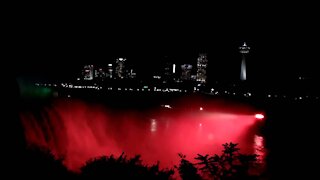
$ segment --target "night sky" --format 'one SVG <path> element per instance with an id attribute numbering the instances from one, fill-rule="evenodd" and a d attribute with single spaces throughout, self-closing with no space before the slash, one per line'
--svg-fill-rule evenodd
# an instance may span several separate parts
<path id="1" fill-rule="evenodd" d="M 104 65 L 112 62 L 118 57 L 127 57 L 127 62 L 133 66 L 141 74 L 152 74 L 159 66 L 166 56 L 177 64 L 188 63 L 195 64 L 198 53 L 203 52 L 208 54 L 210 74 L 212 79 L 235 79 L 239 77 L 240 59 L 238 48 L 244 40 L 251 48 L 251 52 L 248 58 L 248 78 L 264 80 L 294 78 L 300 75 L 311 77 L 319 76 L 317 61 L 319 57 L 319 33 L 317 12 L 300 6 L 293 8 L 286 6 L 279 8 L 269 8 L 262 6 L 254 8 L 227 8 L 224 12 L 217 7 L 207 7 L 203 5 L 199 8 L 170 7 L 162 8 L 155 6 L 147 8 L 115 8 L 110 7 L 102 11 L 87 11 L 80 9 L 75 12 L 48 11 L 44 9 L 40 11 L 22 11 L 26 13 L 9 14 L 8 45 L 11 55 L 9 59 L 18 75 L 31 75 L 62 78 L 68 76 L 72 76 L 80 71 L 82 65 L 95 63 Z"/>

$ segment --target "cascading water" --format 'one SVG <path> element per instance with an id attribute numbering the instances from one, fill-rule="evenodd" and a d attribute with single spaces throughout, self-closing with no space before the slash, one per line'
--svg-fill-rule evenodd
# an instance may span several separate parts
<path id="1" fill-rule="evenodd" d="M 219 103 L 215 102 L 210 103 L 211 108 L 204 108 L 192 110 L 175 110 L 175 107 L 170 109 L 163 107 L 154 110 L 136 111 L 121 110 L 113 111 L 109 108 L 105 106 L 72 99 L 64 99 L 60 100 L 56 100 L 49 106 L 42 107 L 36 111 L 29 111 L 21 113 L 21 117 L 25 130 L 26 139 L 28 143 L 49 148 L 54 155 L 58 157 L 64 157 L 64 164 L 70 169 L 76 171 L 89 159 L 94 157 L 113 154 L 118 156 L 123 152 L 130 156 L 138 154 L 142 155 L 142 161 L 148 164 L 153 164 L 160 160 L 161 167 L 171 167 L 178 164 L 179 160 L 178 153 L 186 154 L 191 161 L 198 154 L 209 154 L 220 153 L 222 149 L 221 145 L 227 142 L 233 142 L 238 143 L 242 152 L 249 153 L 254 153 L 257 139 L 255 126 L 258 121 L 252 113 L 240 105 L 226 109 L 221 107 Z M 181 105 L 188 102 L 186 100 Z M 232 109 L 238 109 L 234 112 Z M 259 142 L 261 145 L 261 138 Z"/>

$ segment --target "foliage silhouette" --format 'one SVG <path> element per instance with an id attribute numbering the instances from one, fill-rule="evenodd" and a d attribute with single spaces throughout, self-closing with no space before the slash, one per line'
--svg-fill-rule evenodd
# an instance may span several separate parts
<path id="1" fill-rule="evenodd" d="M 231 142 L 223 144 L 224 148 L 221 155 L 216 154 L 212 156 L 208 155 L 209 154 L 204 155 L 198 154 L 195 160 L 199 161 L 194 165 L 185 159 L 186 155 L 179 154 L 181 159 L 180 164 L 178 168 L 180 175 L 182 179 L 199 179 L 197 171 L 198 170 L 202 172 L 201 174 L 202 178 L 207 179 L 258 179 L 260 174 L 259 164 L 257 160 L 257 155 L 253 154 L 242 154 L 238 151 L 240 150 L 237 145 Z"/>
<path id="2" fill-rule="evenodd" d="M 201 177 L 198 173 L 198 171 L 196 167 L 189 161 L 185 159 L 187 157 L 181 153 L 180 153 L 178 154 L 181 160 L 180 159 L 180 163 L 178 167 L 175 167 L 178 169 L 180 177 L 184 180 L 197 180 L 201 179 Z"/>
<path id="3" fill-rule="evenodd" d="M 113 156 L 115 155 L 98 157 L 87 161 L 85 165 L 80 169 L 80 173 L 74 173 L 68 170 L 63 164 L 63 158 L 56 159 L 50 151 L 43 148 L 33 148 L 27 149 L 19 166 L 22 167 L 19 172 L 23 173 L 25 177 L 47 179 L 67 178 L 76 179 L 154 179 L 158 180 L 167 179 L 173 179 L 174 169 L 159 169 L 159 163 L 150 166 L 142 164 L 141 156 L 137 154 L 134 158 L 129 158 L 123 153 L 118 157 Z M 262 177 L 259 170 L 260 165 L 255 154 L 240 154 L 238 144 L 230 143 L 222 144 L 224 148 L 221 155 L 216 154 L 211 156 L 207 154 L 203 155 L 199 154 L 195 157 L 196 163 L 192 163 L 186 159 L 186 156 L 181 153 L 178 154 L 180 158 L 180 163 L 176 167 L 182 180 L 217 179 L 221 180 L 230 179 L 258 179 Z"/>
<path id="4" fill-rule="evenodd" d="M 159 170 L 159 162 L 156 164 L 151 166 L 143 165 L 139 155 L 129 159 L 123 153 L 116 159 L 113 155 L 109 156 L 104 156 L 97 158 L 92 159 L 86 162 L 85 166 L 81 167 L 81 174 L 83 178 L 90 179 L 104 178 L 111 179 L 156 179 L 160 180 L 165 179 L 170 179 L 174 173 L 173 169 L 169 169 Z"/>
<path id="5" fill-rule="evenodd" d="M 33 147 L 26 150 L 25 153 L 23 160 L 21 163 L 22 164 L 21 169 L 24 173 L 24 177 L 35 178 L 39 178 L 43 179 L 52 178 L 56 179 L 57 178 L 73 178 L 77 176 L 75 173 L 73 173 L 66 168 L 63 164 L 63 160 L 62 158 L 56 159 L 52 153 L 48 150 L 44 148 L 34 147 Z"/>

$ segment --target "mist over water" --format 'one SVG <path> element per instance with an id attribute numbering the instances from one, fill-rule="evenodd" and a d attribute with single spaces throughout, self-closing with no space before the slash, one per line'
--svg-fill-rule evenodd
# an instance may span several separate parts
<path id="1" fill-rule="evenodd" d="M 46 105 L 35 110 L 26 111 L 21 113 L 21 117 L 25 130 L 25 136 L 28 143 L 44 147 L 49 148 L 56 157 L 64 157 L 64 164 L 70 169 L 76 171 L 88 160 L 94 157 L 113 154 L 117 156 L 124 152 L 131 157 L 137 154 L 142 155 L 143 162 L 149 164 L 153 164 L 160 160 L 160 167 L 172 167 L 179 163 L 178 153 L 186 154 L 188 159 L 191 160 L 198 154 L 220 154 L 222 149 L 222 144 L 229 142 L 238 143 L 242 153 L 252 153 L 256 152 L 255 145 L 258 122 L 255 117 L 253 108 L 237 103 L 210 100 L 210 101 L 200 103 L 187 98 L 177 101 L 168 108 L 161 106 L 149 109 L 137 110 L 112 109 L 106 105 L 69 98 L 65 99 L 56 99 L 50 105 Z"/>

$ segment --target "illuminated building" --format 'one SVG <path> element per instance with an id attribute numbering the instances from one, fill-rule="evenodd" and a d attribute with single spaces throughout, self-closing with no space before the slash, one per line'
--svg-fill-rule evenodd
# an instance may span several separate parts
<path id="1" fill-rule="evenodd" d="M 247 79 L 246 75 L 247 77 L 246 72 L 246 54 L 248 54 L 249 53 L 250 47 L 246 45 L 245 41 L 243 45 L 239 47 L 239 52 L 240 52 L 242 56 L 241 65 L 240 76 L 240 80 L 245 81 Z"/>
<path id="2" fill-rule="evenodd" d="M 164 75 L 169 76 L 173 75 L 175 73 L 176 69 L 176 65 L 169 62 L 168 61 L 165 65 L 164 70 Z"/>
<path id="3" fill-rule="evenodd" d="M 191 75 L 191 79 L 192 81 L 196 81 L 196 75 Z"/>
<path id="4" fill-rule="evenodd" d="M 106 75 L 105 71 L 101 68 L 97 68 L 96 70 L 95 68 L 95 78 L 99 78 L 97 79 L 101 80 L 105 79 Z"/>
<path id="5" fill-rule="evenodd" d="M 172 66 L 172 73 L 175 74 L 176 70 L 176 65 L 174 63 Z"/>
<path id="6" fill-rule="evenodd" d="M 125 76 L 125 63 L 126 59 L 124 58 L 117 58 L 116 63 L 115 75 L 117 79 L 118 78 L 123 79 Z"/>
<path id="7" fill-rule="evenodd" d="M 85 65 L 83 69 L 83 74 L 82 72 L 83 76 L 83 79 L 86 80 L 93 80 L 94 74 L 94 70 L 93 65 Z"/>
<path id="8" fill-rule="evenodd" d="M 170 62 L 166 62 L 164 66 L 164 67 L 163 71 L 164 69 L 163 76 L 165 81 L 168 82 L 166 81 L 171 81 L 173 80 L 176 73 L 176 64 L 174 64 Z"/>
<path id="9" fill-rule="evenodd" d="M 107 78 L 112 79 L 113 77 L 113 65 L 112 64 L 108 64 L 106 76 Z"/>
<path id="10" fill-rule="evenodd" d="M 207 73 L 206 72 L 208 63 L 207 56 L 206 54 L 199 54 L 199 56 L 197 60 L 197 68 L 196 81 L 203 83 L 206 83 L 207 75 Z"/>
<path id="11" fill-rule="evenodd" d="M 134 69 L 130 69 L 130 72 L 128 73 L 128 77 L 132 79 L 135 78 L 136 78 L 136 73 L 132 70 Z"/>
<path id="12" fill-rule="evenodd" d="M 181 80 L 191 80 L 191 77 L 192 65 L 188 64 L 184 64 L 182 65 L 181 66 Z"/>

